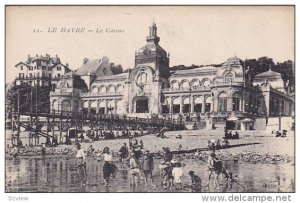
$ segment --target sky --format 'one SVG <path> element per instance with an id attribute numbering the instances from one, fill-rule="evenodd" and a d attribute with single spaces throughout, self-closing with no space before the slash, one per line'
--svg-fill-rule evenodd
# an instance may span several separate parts
<path id="1" fill-rule="evenodd" d="M 71 69 L 76 70 L 81 66 L 84 58 L 96 59 L 106 55 L 114 64 L 121 64 L 125 69 L 134 67 L 134 53 L 146 43 L 145 39 L 149 32 L 149 26 L 155 21 L 160 39 L 160 44 L 170 55 L 170 66 L 179 65 L 199 65 L 218 64 L 235 55 L 243 60 L 267 56 L 273 58 L 275 62 L 282 62 L 288 60 L 294 60 L 294 7 L 290 6 L 149 6 L 80 6 L 6 6 L 6 82 L 12 82 L 17 75 L 16 64 L 27 59 L 28 54 L 32 56 L 49 54 L 53 56 L 58 55 L 63 63 L 68 63 Z M 83 33 L 61 32 L 62 29 L 82 28 L 86 29 Z M 110 33 L 105 31 L 112 29 L 123 31 Z M 56 32 L 48 32 L 53 31 L 56 27 Z"/>

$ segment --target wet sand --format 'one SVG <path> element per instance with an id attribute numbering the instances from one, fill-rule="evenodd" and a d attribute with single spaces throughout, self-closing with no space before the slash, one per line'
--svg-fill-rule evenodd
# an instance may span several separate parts
<path id="1" fill-rule="evenodd" d="M 126 165 L 121 166 L 115 159 L 115 164 L 119 167 L 119 171 L 115 179 L 112 179 L 111 184 L 112 187 L 104 187 L 102 171 L 103 161 L 99 161 L 95 158 L 88 158 L 87 163 L 88 163 L 87 170 L 88 178 L 86 187 L 81 187 L 77 170 L 76 159 L 53 158 L 37 159 L 17 159 L 6 160 L 6 192 L 190 192 L 190 178 L 188 175 L 188 170 L 194 170 L 196 174 L 200 176 L 204 185 L 207 181 L 207 167 L 205 163 L 200 160 L 182 159 L 182 163 L 184 163 L 183 172 L 184 174 L 182 180 L 184 186 L 182 190 L 171 189 L 164 189 L 160 184 L 160 172 L 158 165 L 161 160 L 155 160 L 155 168 L 153 172 L 155 187 L 149 186 L 146 189 L 142 180 L 139 186 L 132 187 L 129 180 L 128 169 Z M 245 188 L 241 187 L 237 183 L 233 183 L 231 188 L 227 185 L 223 185 L 220 190 L 213 189 L 212 179 L 210 183 L 211 187 L 203 187 L 201 192 L 294 192 L 294 187 L 293 166 L 290 164 L 282 164 L 278 165 L 272 164 L 257 164 L 242 162 L 224 161 L 224 167 L 231 170 L 236 178 Z"/>

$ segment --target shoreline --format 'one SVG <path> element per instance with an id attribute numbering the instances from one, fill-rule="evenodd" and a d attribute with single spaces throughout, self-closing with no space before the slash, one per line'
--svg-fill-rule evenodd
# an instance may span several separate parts
<path id="1" fill-rule="evenodd" d="M 294 164 L 295 161 L 294 156 L 294 134 L 290 132 L 286 138 L 277 138 L 274 136 L 266 136 L 257 134 L 257 136 L 241 135 L 240 139 L 234 140 L 229 140 L 230 145 L 240 145 L 242 146 L 219 149 L 215 152 L 222 160 L 243 161 L 254 163 L 262 162 L 260 163 L 272 164 L 289 163 Z M 215 135 L 203 135 L 204 133 L 200 136 L 194 132 L 195 135 L 187 135 L 180 131 L 176 131 L 174 132 L 166 132 L 167 138 L 160 138 L 153 135 L 147 135 L 135 138 L 144 142 L 144 150 L 148 150 L 158 158 L 162 156 L 162 147 L 169 147 L 171 151 L 178 151 L 178 145 L 182 146 L 181 151 L 187 151 L 207 147 L 207 141 L 211 139 L 221 139 L 223 134 Z M 128 143 L 128 139 L 117 139 L 111 140 L 95 141 L 91 143 L 80 143 L 85 152 L 90 144 L 95 150 L 93 157 L 97 157 L 97 153 L 100 153 L 104 147 L 109 146 L 117 158 L 118 156 L 119 150 L 123 143 Z M 54 147 L 46 147 L 46 154 L 45 158 L 71 158 L 75 156 L 74 151 L 74 145 L 63 145 L 65 144 Z M 18 157 L 22 159 L 43 158 L 41 154 L 41 147 L 37 146 L 29 149 L 26 154 L 19 154 Z M 180 155 L 189 158 L 197 158 L 194 153 L 183 153 Z M 204 151 L 200 153 L 205 159 L 211 151 Z M 6 152 L 6 159 L 9 159 L 13 157 Z M 177 139 L 176 135 L 182 134 L 182 139 Z"/>

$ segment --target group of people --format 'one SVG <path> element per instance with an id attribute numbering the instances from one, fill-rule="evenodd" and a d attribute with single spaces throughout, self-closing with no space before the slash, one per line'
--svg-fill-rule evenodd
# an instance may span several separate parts
<path id="1" fill-rule="evenodd" d="M 112 161 L 112 153 L 109 148 L 110 147 L 105 147 L 101 153 L 98 156 L 103 158 L 104 162 L 103 167 L 103 175 L 104 183 L 105 187 L 109 187 L 110 179 L 112 177 L 114 178 L 118 170 L 118 168 Z M 84 151 L 81 147 L 80 143 L 76 143 L 75 146 L 77 150 L 76 156 L 78 169 L 79 177 L 81 181 L 81 185 L 85 187 L 87 179 L 86 160 L 86 156 Z M 94 151 L 93 147 L 91 145 L 88 150 L 88 152 Z"/>
<path id="2" fill-rule="evenodd" d="M 129 148 L 125 142 L 119 151 L 120 161 L 121 165 L 127 164 L 130 177 L 130 185 L 133 186 L 139 185 L 140 181 L 144 182 L 145 187 L 148 187 L 149 183 L 154 187 L 156 187 L 153 180 L 154 156 L 149 150 L 144 150 L 143 143 L 140 141 L 139 143 L 137 139 L 132 139 Z M 163 147 L 163 160 L 160 164 L 159 167 L 161 171 L 160 175 L 161 179 L 161 185 L 166 189 L 172 189 L 173 187 L 177 189 L 182 189 L 182 183 L 183 171 L 182 169 L 185 165 L 175 158 L 174 158 L 173 154 L 168 147 Z M 211 176 L 214 175 L 213 185 L 216 190 L 220 189 L 219 176 L 221 175 L 228 182 L 233 182 L 232 173 L 225 169 L 221 160 L 216 155 L 214 151 L 212 151 L 209 156 L 207 161 L 202 160 L 207 163 L 208 169 L 208 181 L 205 187 L 210 185 Z M 110 179 L 115 177 L 118 171 L 118 167 L 113 163 L 113 154 L 109 147 L 105 147 L 101 153 L 96 155 L 104 160 L 103 169 L 104 186 L 110 187 Z M 86 161 L 86 156 L 84 151 L 79 143 L 76 144 L 77 151 L 76 155 L 79 174 L 81 180 L 81 184 L 85 185 L 87 180 Z M 193 192 L 201 192 L 201 188 L 203 187 L 201 178 L 193 171 L 189 171 L 189 175 L 191 179 L 191 184 L 190 186 Z M 96 150 L 90 145 L 87 151 L 88 153 L 92 153 Z M 198 152 L 194 155 L 197 156 Z"/>
<path id="3" fill-rule="evenodd" d="M 230 132 L 229 130 L 229 133 L 226 129 L 225 131 L 224 138 L 227 139 L 239 139 L 239 133 L 236 131 L 233 135 L 231 130 Z"/>
<path id="4" fill-rule="evenodd" d="M 226 139 L 222 139 L 222 141 L 218 140 L 220 139 L 214 140 L 216 139 L 212 139 L 208 140 L 208 147 L 209 149 L 214 151 L 215 150 L 228 147 L 229 145 L 229 141 Z"/>
<path id="5" fill-rule="evenodd" d="M 282 132 L 280 131 L 276 131 L 276 137 L 286 137 L 287 135 L 287 130 L 282 130 Z"/>
<path id="6" fill-rule="evenodd" d="M 86 132 L 86 136 L 84 136 L 83 131 L 80 135 L 79 138 L 80 142 L 84 142 L 85 138 L 87 138 L 92 141 L 106 140 L 119 139 L 126 139 L 135 137 L 139 137 L 144 135 L 144 133 L 141 129 L 141 131 L 135 131 L 133 132 L 127 129 L 128 130 L 119 131 L 115 131 L 109 130 L 111 131 L 97 130 L 89 130 Z"/>

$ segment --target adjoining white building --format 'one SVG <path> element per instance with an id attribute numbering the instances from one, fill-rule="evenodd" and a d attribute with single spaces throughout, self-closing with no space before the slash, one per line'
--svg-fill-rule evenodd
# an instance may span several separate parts
<path id="1" fill-rule="evenodd" d="M 31 86 L 39 85 L 40 86 L 49 86 L 53 85 L 53 88 L 55 88 L 57 82 L 62 75 L 71 71 L 68 66 L 68 64 L 65 65 L 61 63 L 60 59 L 57 55 L 54 57 L 50 57 L 50 55 L 46 53 L 46 56 L 41 55 L 37 55 L 33 57 L 29 55 L 28 56 L 27 60 L 24 62 L 19 62 L 15 67 L 19 70 L 19 74 L 15 81 L 17 85 L 19 85 L 25 83 L 29 84 Z"/>
<path id="2" fill-rule="evenodd" d="M 269 71 L 256 75 L 252 83 L 241 62 L 236 56 L 228 59 L 219 67 L 210 66 L 185 70 L 170 71 L 169 64 L 169 55 L 159 44 L 160 39 L 157 35 L 157 28 L 154 22 L 149 29 L 149 35 L 146 39 L 146 44 L 135 53 L 135 66 L 131 72 L 113 75 L 107 57 L 92 60 L 84 59 L 83 65 L 74 73 L 65 75 L 61 77 L 56 88 L 50 95 L 52 110 L 69 111 L 97 114 L 123 114 L 136 117 L 150 117 L 154 115 L 171 119 L 202 120 L 209 120 L 212 128 L 221 128 L 225 126 L 230 129 L 251 129 L 265 125 L 269 117 L 284 116 L 292 116 L 294 109 L 294 99 L 284 91 L 284 83 L 279 72 Z M 255 118 L 265 118 L 265 123 L 254 125 Z M 74 82 L 81 85 L 83 80 L 86 85 L 74 87 Z"/>

